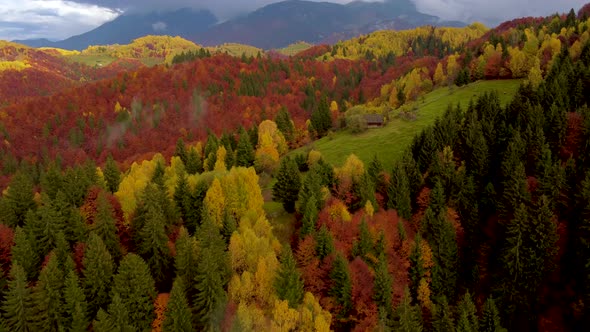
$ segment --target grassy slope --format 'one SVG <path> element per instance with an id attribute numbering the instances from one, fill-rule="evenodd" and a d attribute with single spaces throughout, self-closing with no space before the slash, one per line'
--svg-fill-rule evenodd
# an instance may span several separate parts
<path id="1" fill-rule="evenodd" d="M 447 87 L 438 89 L 426 95 L 423 100 L 416 102 L 418 109 L 418 115 L 416 121 L 408 121 L 397 118 L 391 120 L 384 128 L 376 129 L 371 129 L 361 134 L 354 135 L 346 131 L 337 132 L 331 137 L 325 137 L 312 143 L 311 147 L 321 152 L 324 158 L 335 166 L 340 166 L 350 154 L 354 153 L 367 164 L 376 154 L 388 170 L 403 152 L 418 132 L 434 122 L 436 118 L 443 114 L 449 103 L 460 103 L 462 107 L 466 107 L 471 99 L 487 91 L 494 90 L 498 91 L 502 103 L 508 103 L 517 90 L 521 80 L 499 80 L 497 81 L 479 81 L 460 88 L 455 88 L 451 94 Z"/>

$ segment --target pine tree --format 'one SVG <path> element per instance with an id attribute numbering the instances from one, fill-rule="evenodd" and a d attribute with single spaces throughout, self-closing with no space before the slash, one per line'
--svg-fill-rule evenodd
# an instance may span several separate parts
<path id="1" fill-rule="evenodd" d="M 186 167 L 187 159 L 187 151 L 186 146 L 181 136 L 177 141 L 175 149 L 174 156 L 178 156 Z"/>
<path id="2" fill-rule="evenodd" d="M 330 293 L 334 298 L 336 302 L 340 307 L 340 311 L 339 312 L 341 317 L 346 317 L 352 308 L 352 287 L 348 263 L 343 256 L 339 254 L 334 262 L 330 276 L 332 283 L 332 288 L 330 289 Z"/>
<path id="3" fill-rule="evenodd" d="M 24 270 L 28 280 L 32 280 L 36 276 L 39 262 L 39 257 L 37 253 L 33 248 L 32 244 L 32 240 L 28 233 L 20 227 L 17 227 L 15 233 L 14 240 L 14 244 L 11 251 L 12 260 L 13 264 L 19 264 Z"/>
<path id="4" fill-rule="evenodd" d="M 289 112 L 285 107 L 281 107 L 281 108 L 277 114 L 274 121 L 277 125 L 278 130 L 280 130 L 283 135 L 287 141 L 287 142 L 291 142 L 293 140 L 294 136 L 295 129 Z"/>
<path id="5" fill-rule="evenodd" d="M 13 263 L 10 273 L 10 279 L 8 282 L 8 288 L 4 295 L 4 301 L 2 304 L 3 317 L 5 326 L 10 331 L 20 332 L 35 331 L 36 328 L 32 319 L 33 315 L 32 311 L 33 307 L 32 303 L 31 290 L 27 287 L 26 274 L 23 268 L 17 263 Z"/>
<path id="6" fill-rule="evenodd" d="M 316 203 L 316 198 L 313 196 L 311 196 L 306 204 L 302 221 L 302 226 L 300 230 L 300 238 L 304 238 L 307 235 L 313 235 L 316 230 L 316 226 L 318 215 L 318 211 Z"/>
<path id="7" fill-rule="evenodd" d="M 49 198 L 53 200 L 56 196 L 58 191 L 62 190 L 63 182 L 63 176 L 60 167 L 53 162 L 51 162 L 46 171 L 42 175 L 40 181 L 41 187 L 41 191 L 46 194 Z"/>
<path id="8" fill-rule="evenodd" d="M 203 169 L 203 163 L 199 154 L 194 147 L 190 147 L 188 150 L 186 158 L 185 168 L 187 173 L 192 175 L 200 173 Z"/>
<path id="9" fill-rule="evenodd" d="M 100 307 L 105 307 L 109 300 L 109 295 L 112 279 L 114 267 L 113 259 L 108 250 L 98 235 L 90 233 L 86 248 L 84 253 L 83 264 L 84 286 L 86 298 L 89 299 L 88 308 L 89 316 L 93 317 Z"/>
<path id="10" fill-rule="evenodd" d="M 156 282 L 162 282 L 166 280 L 168 273 L 168 269 L 171 262 L 170 251 L 168 245 L 168 237 L 166 233 L 165 225 L 166 221 L 162 211 L 157 210 L 155 206 L 149 206 L 144 217 L 145 223 L 139 232 L 139 237 L 138 252 L 146 261 Z"/>
<path id="11" fill-rule="evenodd" d="M 254 149 L 249 136 L 247 132 L 242 128 L 240 129 L 238 145 L 236 151 L 236 165 L 242 167 L 249 167 L 253 165 L 255 158 Z"/>
<path id="12" fill-rule="evenodd" d="M 406 288 L 404 292 L 404 296 L 402 302 L 397 309 L 397 315 L 399 318 L 395 325 L 396 331 L 405 332 L 422 332 L 423 330 L 421 315 L 421 313 L 416 307 L 411 305 L 412 299 L 407 288 Z"/>
<path id="13" fill-rule="evenodd" d="M 226 209 L 224 212 L 222 234 L 225 239 L 227 244 L 229 244 L 232 234 L 236 231 L 238 226 L 236 221 L 233 215 Z"/>
<path id="14" fill-rule="evenodd" d="M 393 279 L 388 269 L 387 259 L 384 255 L 380 255 L 379 262 L 375 270 L 375 275 L 373 293 L 373 299 L 378 307 L 381 308 L 387 317 L 383 317 L 387 320 L 390 320 L 393 315 L 393 309 L 392 305 L 393 299 L 392 291 L 393 283 Z"/>
<path id="15" fill-rule="evenodd" d="M 321 261 L 322 260 L 331 254 L 335 251 L 332 234 L 327 228 L 325 224 L 322 224 L 321 228 L 315 237 L 316 243 L 316 252 Z"/>
<path id="16" fill-rule="evenodd" d="M 130 325 L 137 331 L 144 331 L 151 330 L 151 324 L 155 316 L 153 303 L 156 296 L 156 292 L 155 285 L 148 266 L 142 258 L 134 254 L 130 253 L 122 259 L 116 275 L 113 278 L 113 285 L 112 292 L 114 296 L 120 297 L 122 305 L 128 310 L 128 317 Z M 112 316 L 113 312 L 109 306 L 109 312 Z"/>
<path id="17" fill-rule="evenodd" d="M 375 191 L 375 183 L 371 179 L 366 171 L 361 177 L 359 182 L 355 189 L 353 189 L 357 192 L 357 196 L 361 199 L 358 201 L 358 205 L 351 207 L 354 209 L 358 209 L 363 208 L 369 201 L 376 211 L 379 207 L 376 200 Z"/>
<path id="18" fill-rule="evenodd" d="M 105 167 L 103 173 L 105 182 L 106 182 L 107 188 L 112 194 L 118 191 L 119 186 L 121 179 L 121 173 L 118 166 L 110 154 L 106 160 Z"/>
<path id="19" fill-rule="evenodd" d="M 195 295 L 193 299 L 193 306 L 195 317 L 197 320 L 197 325 L 202 329 L 208 329 L 214 313 L 224 301 L 225 295 L 223 279 L 218 270 L 220 265 L 215 259 L 220 255 L 214 251 L 214 248 L 210 247 L 201 251 L 201 259 L 198 264 L 197 269 L 197 273 L 194 281 Z"/>
<path id="20" fill-rule="evenodd" d="M 0 219 L 5 224 L 12 227 L 23 226 L 25 221 L 27 212 L 35 209 L 36 205 L 34 201 L 33 186 L 33 182 L 29 175 L 23 172 L 19 172 L 14 175 L 6 192 L 2 198 L 0 198 Z"/>
<path id="21" fill-rule="evenodd" d="M 388 193 L 389 199 L 387 204 L 388 208 L 396 209 L 401 218 L 408 219 L 411 217 L 412 208 L 411 207 L 411 193 L 407 175 L 401 164 L 396 164 L 393 169 L 390 185 L 388 189 Z"/>
<path id="22" fill-rule="evenodd" d="M 68 274 L 65 280 L 64 299 L 64 304 L 65 320 L 64 325 L 67 331 L 78 332 L 87 331 L 89 324 L 88 314 L 87 310 L 88 304 L 77 275 L 75 271 L 71 270 Z"/>
<path id="23" fill-rule="evenodd" d="M 173 198 L 176 207 L 180 214 L 180 216 L 185 223 L 187 222 L 191 213 L 191 194 L 186 175 L 183 171 L 178 177 L 175 188 Z"/>
<path id="24" fill-rule="evenodd" d="M 286 156 L 281 162 L 276 179 L 277 181 L 273 187 L 273 198 L 277 201 L 281 202 L 286 212 L 291 213 L 295 212 L 295 203 L 298 199 L 299 191 L 301 187 L 301 181 L 299 172 L 296 164 L 294 160 Z"/>
<path id="25" fill-rule="evenodd" d="M 455 331 L 455 326 L 448 303 L 446 297 L 443 296 L 440 300 L 440 302 L 435 306 L 434 311 L 432 324 L 434 332 L 442 332 Z"/>
<path id="26" fill-rule="evenodd" d="M 51 252 L 48 262 L 41 271 L 39 279 L 32 292 L 32 297 L 34 308 L 34 312 L 32 318 L 39 330 L 52 331 L 57 331 L 61 329 L 63 325 L 64 307 L 63 289 L 64 287 L 64 278 L 63 271 L 59 270 L 57 259 L 55 254 Z"/>
<path id="27" fill-rule="evenodd" d="M 438 232 L 435 236 L 435 240 L 433 246 L 433 253 L 435 264 L 433 269 L 432 284 L 433 289 L 436 296 L 444 296 L 452 299 L 456 290 L 458 262 L 458 250 L 455 230 L 449 221 L 443 220 Z"/>
<path id="28" fill-rule="evenodd" d="M 367 255 L 371 253 L 373 249 L 373 240 L 371 235 L 366 221 L 364 217 L 363 217 L 359 226 L 359 237 L 358 242 L 353 243 L 353 255 L 361 257 L 363 260 L 367 260 Z"/>
<path id="29" fill-rule="evenodd" d="M 413 298 L 418 299 L 418 290 L 420 282 L 424 276 L 426 272 L 424 266 L 424 262 L 422 256 L 422 252 L 421 245 L 422 239 L 419 233 L 417 233 L 415 239 L 414 244 L 411 251 L 409 258 L 410 264 L 409 272 L 410 286 L 410 293 Z"/>
<path id="30" fill-rule="evenodd" d="M 126 306 L 118 294 L 114 294 L 110 306 L 109 304 L 108 313 L 101 308 L 97 314 L 97 318 L 93 323 L 93 329 L 97 332 L 108 332 L 112 331 L 121 332 L 128 332 L 141 331 L 134 326 L 132 319 L 129 315 L 129 310 L 133 309 Z M 149 329 L 145 329 L 147 332 Z"/>
<path id="31" fill-rule="evenodd" d="M 378 158 L 376 154 L 373 157 L 373 158 L 369 164 L 367 172 L 368 172 L 369 177 L 373 183 L 373 184 L 377 185 L 382 182 L 383 179 L 381 175 L 384 169 L 382 163 Z"/>
<path id="32" fill-rule="evenodd" d="M 117 227 L 115 221 L 113 208 L 107 199 L 104 193 L 100 193 L 97 199 L 97 210 L 93 225 L 91 226 L 91 230 L 101 238 L 114 259 L 121 257 L 121 249 L 118 235 L 117 234 Z"/>
<path id="33" fill-rule="evenodd" d="M 283 247 L 281 258 L 281 264 L 276 275 L 274 285 L 277 295 L 280 300 L 288 300 L 290 308 L 297 308 L 303 299 L 304 292 L 303 285 L 303 281 L 301 277 L 301 273 L 297 270 L 296 263 L 291 250 L 290 246 Z"/>
<path id="34" fill-rule="evenodd" d="M 508 331 L 501 326 L 500 315 L 493 299 L 494 298 L 488 298 L 484 304 L 483 313 L 482 317 L 479 324 L 479 332 L 504 332 Z"/>
<path id="35" fill-rule="evenodd" d="M 52 201 L 46 196 L 43 197 L 43 204 L 36 213 L 31 210 L 27 214 L 25 223 L 27 228 L 35 238 L 36 249 L 40 256 L 45 256 L 52 249 L 55 247 L 57 235 L 65 230 L 66 218 L 65 214 L 68 210 L 68 208 L 63 206 L 68 204 L 65 201 L 57 202 L 57 199 L 63 197 L 58 193 L 56 201 Z"/>
<path id="36" fill-rule="evenodd" d="M 190 236 L 187 230 L 182 226 L 175 244 L 176 250 L 175 263 L 176 275 L 184 280 L 193 281 L 196 275 L 196 268 L 198 260 L 198 256 L 197 251 L 198 249 L 196 240 Z"/>
<path id="37" fill-rule="evenodd" d="M 467 292 L 464 296 L 459 305 L 457 309 L 459 317 L 457 323 L 457 331 L 471 332 L 475 332 L 479 331 L 479 323 L 477 313 L 477 309 L 473 301 L 469 292 Z"/>
<path id="38" fill-rule="evenodd" d="M 332 121 L 328 103 L 326 97 L 322 97 L 316 109 L 312 112 L 311 117 L 311 123 L 313 127 L 316 131 L 319 137 L 324 136 L 332 126 Z"/>
<path id="39" fill-rule="evenodd" d="M 207 140 L 207 142 L 204 149 L 204 157 L 206 160 L 206 170 L 213 170 L 216 162 L 217 151 L 219 147 L 219 141 L 217 137 L 211 133 L 209 133 Z"/>
<path id="40" fill-rule="evenodd" d="M 166 309 L 164 322 L 162 328 L 163 332 L 187 332 L 192 331 L 191 313 L 185 292 L 186 287 L 182 278 L 178 276 L 174 281 Z"/>
<path id="41" fill-rule="evenodd" d="M 316 168 L 312 168 L 306 175 L 303 181 L 301 188 L 299 192 L 299 198 L 298 203 L 300 213 L 304 212 L 307 205 L 307 203 L 311 196 L 314 196 L 316 200 L 316 207 L 324 205 L 321 199 L 322 195 L 321 190 L 321 180 L 319 175 L 316 171 Z"/>
<path id="42" fill-rule="evenodd" d="M 413 201 L 417 198 L 423 184 L 423 177 L 417 164 L 409 148 L 404 154 L 402 158 L 402 163 L 406 176 L 408 180 L 410 191 L 411 201 Z"/>

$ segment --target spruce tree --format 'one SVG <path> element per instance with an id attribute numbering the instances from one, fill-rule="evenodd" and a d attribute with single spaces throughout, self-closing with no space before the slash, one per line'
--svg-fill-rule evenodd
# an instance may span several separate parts
<path id="1" fill-rule="evenodd" d="M 0 199 L 0 219 L 5 224 L 12 227 L 23 226 L 26 218 L 27 212 L 35 209 L 36 205 L 34 201 L 33 182 L 29 175 L 23 172 L 18 172 L 13 177 L 5 194 Z"/>
<path id="2" fill-rule="evenodd" d="M 38 329 L 48 331 L 58 331 L 63 328 L 64 304 L 63 292 L 64 286 L 64 277 L 63 272 L 59 268 L 55 253 L 51 253 L 47 262 L 40 274 L 39 279 L 32 292 L 32 298 L 34 307 L 34 311 L 32 317 Z"/>
<path id="3" fill-rule="evenodd" d="M 477 314 L 477 309 L 473 301 L 469 292 L 467 292 L 462 299 L 459 304 L 457 310 L 458 315 L 457 326 L 457 331 L 471 332 L 475 332 L 479 331 L 479 322 Z"/>
<path id="4" fill-rule="evenodd" d="M 118 294 L 114 294 L 111 302 L 108 308 L 108 312 L 101 308 L 97 314 L 96 319 L 93 323 L 93 330 L 97 332 L 109 332 L 113 331 L 120 332 L 130 332 L 141 331 L 134 326 L 132 319 L 129 315 L 129 310 L 133 309 L 126 306 Z M 145 329 L 147 332 L 149 329 Z"/>
<path id="5" fill-rule="evenodd" d="M 404 292 L 404 296 L 401 303 L 398 307 L 396 311 L 396 315 L 398 319 L 395 325 L 395 331 L 406 332 L 422 332 L 423 330 L 422 319 L 420 310 L 416 307 L 411 305 L 412 299 L 407 288 L 406 288 Z"/>
<path id="6" fill-rule="evenodd" d="M 375 194 L 375 183 L 371 179 L 369 175 L 365 172 L 361 177 L 359 182 L 357 186 L 353 189 L 356 191 L 357 195 L 360 199 L 357 205 L 352 207 L 353 210 L 363 208 L 369 201 L 374 209 L 378 210 L 379 206 L 378 206 Z"/>
<path id="7" fill-rule="evenodd" d="M 295 260 L 292 253 L 290 246 L 286 245 L 283 249 L 281 255 L 281 264 L 277 272 L 274 283 L 275 290 L 280 300 L 288 300 L 290 308 L 297 308 L 302 301 L 304 293 L 303 282 L 301 274 L 297 269 Z"/>
<path id="8" fill-rule="evenodd" d="M 339 254 L 333 264 L 332 270 L 330 274 L 330 277 L 332 281 L 332 287 L 330 290 L 330 295 L 333 296 L 340 308 L 339 313 L 341 317 L 346 317 L 352 308 L 352 286 L 348 263 L 343 256 Z"/>
<path id="9" fill-rule="evenodd" d="M 187 159 L 187 151 L 186 146 L 181 136 L 177 141 L 175 149 L 174 156 L 178 156 L 186 167 Z"/>
<path id="10" fill-rule="evenodd" d="M 238 226 L 236 221 L 234 217 L 230 211 L 226 209 L 224 212 L 222 228 L 222 234 L 225 239 L 227 244 L 229 244 L 232 234 L 236 231 Z"/>
<path id="11" fill-rule="evenodd" d="M 316 203 L 316 198 L 312 195 L 308 200 L 306 204 L 302 221 L 302 226 L 300 230 L 300 238 L 303 239 L 307 235 L 313 235 L 316 230 L 316 225 L 318 217 L 318 211 Z"/>
<path id="12" fill-rule="evenodd" d="M 375 270 L 375 275 L 373 293 L 373 299 L 375 303 L 387 317 L 383 317 L 387 320 L 393 319 L 393 306 L 392 308 L 393 298 L 392 290 L 393 284 L 393 279 L 389 271 L 387 261 L 385 255 L 380 255 L 379 262 Z"/>
<path id="13" fill-rule="evenodd" d="M 413 299 L 418 299 L 418 290 L 420 282 L 424 276 L 426 272 L 424 266 L 424 261 L 422 256 L 422 252 L 421 245 L 422 239 L 419 233 L 417 233 L 415 239 L 411 252 L 409 257 L 410 265 L 409 269 L 410 293 Z"/>
<path id="14" fill-rule="evenodd" d="M 144 331 L 151 330 L 151 325 L 155 316 L 153 303 L 156 296 L 156 290 L 154 280 L 151 275 L 149 267 L 142 258 L 134 254 L 130 253 L 122 259 L 116 275 L 113 278 L 113 286 L 112 290 L 113 296 L 117 296 L 121 298 L 121 303 L 128 311 L 129 323 L 136 331 Z M 112 308 L 109 306 L 109 314 L 113 314 Z"/>
<path id="15" fill-rule="evenodd" d="M 71 270 L 67 275 L 65 280 L 64 297 L 64 306 L 65 318 L 64 325 L 67 331 L 78 332 L 88 331 L 89 321 L 87 309 L 88 305 L 86 298 L 82 289 L 77 275 L 75 271 Z"/>
<path id="16" fill-rule="evenodd" d="M 197 251 L 198 249 L 196 240 L 190 236 L 185 227 L 181 227 L 178 237 L 175 244 L 176 253 L 175 258 L 175 263 L 176 275 L 184 280 L 193 281 L 196 275 L 196 268 L 198 261 L 198 256 Z"/>
<path id="17" fill-rule="evenodd" d="M 186 158 L 185 168 L 187 173 L 191 175 L 197 174 L 203 171 L 203 163 L 199 154 L 194 147 L 190 147 L 188 150 Z"/>
<path id="18" fill-rule="evenodd" d="M 208 247 L 201 251 L 201 259 L 198 264 L 196 276 L 194 281 L 195 295 L 193 299 L 193 307 L 197 325 L 201 329 L 209 329 L 213 315 L 219 308 L 225 300 L 225 295 L 223 279 L 219 272 L 219 262 L 215 261 L 219 257 L 219 253 L 216 253 L 214 247 Z"/>
<path id="19" fill-rule="evenodd" d="M 186 287 L 182 278 L 181 277 L 177 277 L 174 282 L 166 308 L 164 321 L 162 327 L 162 331 L 167 332 L 188 332 L 192 331 L 192 322 L 190 309 L 185 292 Z"/>
<path id="20" fill-rule="evenodd" d="M 353 245 L 353 255 L 361 257 L 365 262 L 367 259 L 367 255 L 371 253 L 373 249 L 373 240 L 371 235 L 369 231 L 367 223 L 364 217 L 363 217 L 359 226 L 359 239 Z"/>
<path id="21" fill-rule="evenodd" d="M 493 299 L 494 298 L 488 298 L 484 304 L 483 313 L 479 323 L 479 332 L 506 332 L 507 330 L 502 327 L 500 319 L 500 315 Z"/>
<path id="22" fill-rule="evenodd" d="M 328 103 L 327 99 L 324 95 L 321 99 L 316 109 L 312 112 L 311 117 L 311 124 L 316 131 L 319 137 L 323 136 L 331 129 L 332 125 L 332 121 Z"/>
<path id="23" fill-rule="evenodd" d="M 410 190 L 411 201 L 415 201 L 422 187 L 423 183 L 423 177 L 417 164 L 409 148 L 404 154 L 402 158 L 402 163 L 408 182 Z"/>
<path id="24" fill-rule="evenodd" d="M 117 234 L 117 227 L 115 223 L 113 207 L 107 199 L 104 193 L 100 193 L 97 199 L 97 210 L 93 225 L 91 226 L 91 230 L 101 238 L 114 259 L 117 259 L 121 257 L 121 249 L 118 235 Z"/>
<path id="25" fill-rule="evenodd" d="M 51 199 L 55 199 L 58 191 L 62 190 L 63 182 L 63 176 L 60 167 L 53 162 L 51 162 L 47 169 L 42 175 L 40 180 L 41 190 L 44 193 Z"/>
<path id="26" fill-rule="evenodd" d="M 106 183 L 108 189 L 112 194 L 118 191 L 119 186 L 121 179 L 121 174 L 120 170 L 118 166 L 110 154 L 106 160 L 105 167 L 103 173 L 104 179 Z"/>
<path id="27" fill-rule="evenodd" d="M 299 191 L 301 187 L 301 181 L 299 172 L 296 164 L 294 160 L 286 156 L 281 162 L 276 179 L 277 181 L 273 187 L 273 198 L 277 201 L 281 202 L 286 212 L 291 213 L 295 212 L 295 203 L 298 199 Z"/>
<path id="28" fill-rule="evenodd" d="M 442 332 L 455 331 L 455 326 L 453 318 L 447 300 L 447 298 L 443 296 L 440 300 L 438 304 L 436 304 L 434 309 L 432 325 L 435 332 Z"/>
<path id="29" fill-rule="evenodd" d="M 369 164 L 367 172 L 370 178 L 374 185 L 377 185 L 381 183 L 383 179 L 382 178 L 381 173 L 384 171 L 382 163 L 375 153 L 374 157 L 373 158 Z"/>
<path id="30" fill-rule="evenodd" d="M 166 223 L 163 213 L 154 206 L 149 206 L 144 217 L 145 223 L 139 231 L 138 253 L 145 259 L 150 269 L 155 280 L 159 283 L 165 281 L 168 275 L 168 271 L 171 261 L 170 250 L 168 246 L 168 237 L 166 233 L 165 223 Z"/>
<path id="31" fill-rule="evenodd" d="M 32 319 L 33 315 L 33 306 L 32 302 L 31 291 L 27 286 L 27 279 L 25 271 L 16 261 L 12 266 L 10 273 L 10 279 L 8 282 L 8 287 L 4 295 L 4 301 L 2 304 L 3 317 L 6 328 L 10 331 L 20 332 L 35 331 L 36 328 Z"/>
<path id="32" fill-rule="evenodd" d="M 443 220 L 438 232 L 435 236 L 435 240 L 433 246 L 433 253 L 435 264 L 432 275 L 432 286 L 436 296 L 444 296 L 450 298 L 454 298 L 454 292 L 456 291 L 458 262 L 458 250 L 455 230 L 449 221 Z"/>
<path id="33" fill-rule="evenodd" d="M 274 122 L 276 123 L 278 129 L 283 135 L 288 142 L 292 142 L 294 136 L 295 128 L 293 123 L 291 119 L 291 116 L 289 112 L 285 107 L 281 107 L 275 118 Z"/>
<path id="34" fill-rule="evenodd" d="M 52 249 L 55 247 L 57 236 L 60 233 L 64 233 L 68 208 L 62 206 L 61 202 L 52 201 L 46 196 L 42 197 L 43 205 L 39 208 L 37 212 L 29 211 L 26 218 L 26 227 L 35 238 L 36 249 L 40 256 L 45 256 Z M 62 197 L 58 192 L 57 198 Z"/>
<path id="35" fill-rule="evenodd" d="M 321 261 L 335 251 L 332 234 L 323 223 L 320 229 L 317 233 L 315 237 L 316 243 L 316 252 Z"/>
<path id="36" fill-rule="evenodd" d="M 114 268 L 113 260 L 108 250 L 98 235 L 91 232 L 85 249 L 83 261 L 83 271 L 84 279 L 83 283 L 86 297 L 88 300 L 89 317 L 93 317 L 100 307 L 104 308 L 109 301 L 109 296 Z"/>
<path id="37" fill-rule="evenodd" d="M 32 239 L 28 232 L 20 227 L 17 227 L 15 232 L 14 241 L 11 252 L 12 260 L 13 264 L 19 264 L 24 270 L 28 280 L 32 280 L 36 276 L 38 271 L 39 257 L 32 245 Z"/>
<path id="38" fill-rule="evenodd" d="M 176 207 L 180 214 L 180 216 L 185 223 L 187 222 L 190 214 L 191 203 L 191 194 L 186 175 L 183 171 L 178 177 L 175 188 L 173 198 Z"/>
<path id="39" fill-rule="evenodd" d="M 411 195 L 409 183 L 407 175 L 401 164 L 398 163 L 394 166 L 388 191 L 388 195 L 389 197 L 387 207 L 398 211 L 399 216 L 407 220 L 411 217 L 412 208 L 411 207 Z"/>
<path id="40" fill-rule="evenodd" d="M 236 165 L 242 167 L 249 167 L 253 165 L 255 158 L 254 149 L 249 136 L 247 132 L 242 128 L 240 129 L 238 145 L 236 151 Z"/>
<path id="41" fill-rule="evenodd" d="M 303 181 L 301 188 L 299 192 L 298 207 L 300 213 L 304 213 L 307 203 L 311 196 L 314 196 L 316 200 L 316 206 L 323 206 L 323 203 L 321 199 L 322 195 L 321 188 L 321 179 L 319 175 L 313 166 L 312 168 L 306 175 Z"/>

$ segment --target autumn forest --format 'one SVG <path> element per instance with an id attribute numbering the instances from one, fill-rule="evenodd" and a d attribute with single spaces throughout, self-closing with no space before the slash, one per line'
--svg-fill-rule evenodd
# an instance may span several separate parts
<path id="1" fill-rule="evenodd" d="M 0 331 L 390 331 L 421 332 L 582 331 L 590 322 L 590 4 L 567 14 L 513 19 L 491 29 L 478 22 L 461 28 L 427 26 L 409 30 L 384 30 L 328 45 L 310 45 L 293 55 L 235 44 L 206 48 L 178 37 L 145 36 L 128 45 L 94 46 L 77 53 L 0 41 Z M 397 122 L 421 121 L 421 108 L 435 91 L 443 91 L 451 102 L 440 106 L 436 117 L 405 146 L 395 140 L 372 142 L 380 147 L 369 161 L 349 154 L 341 164 L 331 164 L 317 142 L 345 135 L 354 138 L 395 127 Z M 518 81 L 518 88 L 506 104 L 494 89 L 473 96 L 468 103 L 453 100 L 453 94 L 479 81 Z M 383 128 L 368 129 L 367 115 L 377 115 L 385 122 Z M 404 150 L 391 165 L 381 151 Z"/>

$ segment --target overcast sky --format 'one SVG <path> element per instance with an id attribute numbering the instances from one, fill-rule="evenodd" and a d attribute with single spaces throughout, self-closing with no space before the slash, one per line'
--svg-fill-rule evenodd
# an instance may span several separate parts
<path id="1" fill-rule="evenodd" d="M 105 22 L 113 19 L 123 12 L 131 10 L 176 9 L 184 7 L 209 8 L 221 19 L 226 19 L 238 14 L 250 11 L 278 0 L 70 0 L 0 0 L 0 39 L 10 40 L 36 38 L 62 39 L 85 32 Z M 525 16 L 544 16 L 556 12 L 565 12 L 572 8 L 578 10 L 582 5 L 590 0 L 412 0 L 420 12 L 441 17 L 446 20 L 460 20 L 466 22 L 479 21 L 491 26 L 508 19 Z M 328 0 L 331 2 L 346 3 L 351 0 Z"/>

